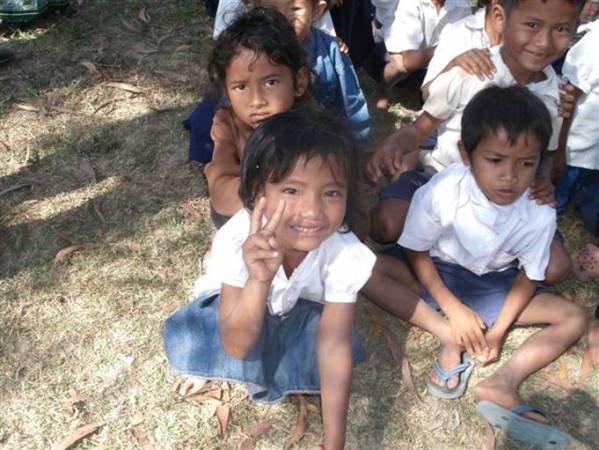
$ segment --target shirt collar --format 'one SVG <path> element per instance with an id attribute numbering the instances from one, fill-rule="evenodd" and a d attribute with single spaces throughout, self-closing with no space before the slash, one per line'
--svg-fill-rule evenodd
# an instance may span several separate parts
<path id="1" fill-rule="evenodd" d="M 473 14 L 466 17 L 465 22 L 466 27 L 472 30 L 484 30 L 485 22 L 485 8 L 481 8 Z"/>

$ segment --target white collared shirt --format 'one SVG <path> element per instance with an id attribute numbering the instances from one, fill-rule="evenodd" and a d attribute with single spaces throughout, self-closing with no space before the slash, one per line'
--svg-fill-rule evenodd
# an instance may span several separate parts
<path id="1" fill-rule="evenodd" d="M 376 257 L 352 232 L 344 233 L 336 232 L 321 243 L 319 247 L 309 252 L 288 279 L 281 265 L 272 282 L 268 299 L 268 308 L 272 314 L 283 315 L 291 310 L 300 298 L 321 303 L 331 302 L 344 303 L 352 303 L 356 301 L 358 292 L 370 277 Z M 210 254 L 204 263 L 205 273 L 198 278 L 194 285 L 194 298 L 203 298 L 219 293 L 223 284 L 241 288 L 245 286 L 249 275 L 242 256 L 242 246 L 249 234 L 251 216 L 245 208 L 236 213 L 215 235 Z"/>
<path id="2" fill-rule="evenodd" d="M 599 57 L 597 57 L 599 46 L 599 19 L 589 25 L 589 31 L 568 51 L 562 70 L 564 76 L 571 83 L 583 91 L 583 95 L 579 98 L 567 142 L 567 163 L 572 166 L 595 170 L 599 170 Z"/>
<path id="3" fill-rule="evenodd" d="M 468 0 L 446 0 L 443 6 L 437 11 L 436 7 L 431 0 L 399 0 L 392 23 L 384 33 L 384 40 L 386 48 L 389 53 L 397 53 L 409 50 L 417 50 L 436 46 L 439 40 L 439 35 L 444 26 L 470 14 L 472 10 Z"/>
<path id="4" fill-rule="evenodd" d="M 428 66 L 425 78 L 422 84 L 426 85 L 440 74 L 451 61 L 455 57 L 471 49 L 476 48 L 481 49 L 490 47 L 489 39 L 485 29 L 485 8 L 481 8 L 475 13 L 465 17 L 453 23 L 447 24 L 443 29 L 439 37 L 439 41 L 432 58 Z"/>
<path id="5" fill-rule="evenodd" d="M 403 232 L 398 242 L 401 246 L 416 251 L 429 251 L 430 255 L 463 267 L 478 275 L 506 269 L 517 260 L 530 280 L 543 280 L 549 260 L 551 243 L 556 227 L 556 214 L 554 209 L 528 199 L 528 189 L 520 198 L 510 205 L 502 206 L 490 202 L 478 186 L 469 167 L 457 162 L 438 174 L 416 191 L 409 208 Z"/>
<path id="6" fill-rule="evenodd" d="M 501 56 L 500 51 L 501 45 L 490 48 L 491 58 L 496 68 L 496 72 L 493 79 L 481 81 L 476 75 L 470 75 L 457 66 L 439 76 L 429 85 L 429 95 L 422 109 L 432 116 L 445 122 L 438 129 L 439 134 L 436 146 L 431 152 L 421 152 L 421 162 L 439 171 L 453 163 L 461 161 L 457 144 L 460 138 L 461 128 L 461 120 L 464 109 L 474 95 L 489 85 L 496 85 L 504 87 L 515 85 L 516 82 Z M 548 109 L 552 120 L 552 135 L 547 149 L 553 150 L 557 149 L 561 120 L 558 115 L 559 95 L 559 79 L 553 68 L 549 65 L 543 70 L 546 80 L 526 85 L 528 89 L 540 98 Z"/>

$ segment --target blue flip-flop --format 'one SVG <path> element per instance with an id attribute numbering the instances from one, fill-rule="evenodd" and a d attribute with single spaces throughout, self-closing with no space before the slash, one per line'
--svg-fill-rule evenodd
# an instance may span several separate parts
<path id="1" fill-rule="evenodd" d="M 527 412 L 532 412 L 545 416 L 542 412 L 535 408 L 525 404 L 521 404 L 511 409 L 504 408 L 492 402 L 486 401 L 481 401 L 476 406 L 476 410 L 488 423 L 501 429 L 510 437 L 530 445 L 543 449 L 564 449 L 569 447 L 571 441 L 571 437 L 563 431 L 553 426 L 530 419 L 522 415 Z"/>
<path id="2" fill-rule="evenodd" d="M 446 371 L 442 369 L 438 362 L 433 363 L 433 369 L 438 377 L 443 381 L 443 385 L 438 384 L 429 379 L 427 382 L 427 387 L 430 394 L 439 398 L 449 400 L 458 398 L 463 395 L 466 389 L 469 378 L 474 367 L 474 362 L 471 357 L 466 351 L 462 355 L 462 362 L 458 365 Z M 459 378 L 459 383 L 453 388 L 449 388 L 448 385 L 449 380 L 458 374 Z"/>

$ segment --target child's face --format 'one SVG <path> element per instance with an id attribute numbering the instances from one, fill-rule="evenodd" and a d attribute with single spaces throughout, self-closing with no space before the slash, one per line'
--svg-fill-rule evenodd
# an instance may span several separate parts
<path id="1" fill-rule="evenodd" d="M 266 0 L 264 4 L 275 8 L 284 15 L 285 15 L 292 25 L 298 38 L 301 43 L 305 42 L 309 35 L 312 23 L 320 17 L 324 11 L 326 3 L 321 1 L 315 2 L 312 0 Z"/>
<path id="2" fill-rule="evenodd" d="M 578 11 L 578 7 L 566 0 L 522 0 L 519 4 L 515 5 L 508 16 L 504 18 L 504 28 L 503 37 L 504 47 L 503 54 L 506 62 L 519 82 L 529 82 L 534 80 L 534 75 L 562 56 L 567 49 L 576 26 Z"/>
<path id="3" fill-rule="evenodd" d="M 292 73 L 288 66 L 273 64 L 265 54 L 256 54 L 253 50 L 242 49 L 232 60 L 226 71 L 225 83 L 227 95 L 236 116 L 244 123 L 253 128 L 272 115 L 286 111 L 292 107 L 296 97 L 300 97 L 305 91 L 307 84 L 307 74 L 303 71 L 299 71 L 295 85 Z"/>
<path id="4" fill-rule="evenodd" d="M 526 190 L 534 180 L 541 157 L 541 146 L 539 140 L 530 132 L 521 135 L 513 145 L 511 145 L 504 130 L 500 130 L 497 135 L 489 134 L 481 140 L 470 156 L 460 143 L 460 150 L 464 163 L 470 165 L 472 173 L 479 187 L 490 201 L 499 205 L 508 205 L 516 201 Z"/>
<path id="5" fill-rule="evenodd" d="M 277 183 L 267 182 L 263 194 L 266 199 L 265 215 L 270 218 L 282 198 L 285 202 L 285 209 L 276 231 L 275 236 L 286 255 L 294 255 L 302 257 L 305 253 L 318 247 L 320 243 L 339 229 L 344 219 L 347 199 L 347 182 L 344 177 L 334 176 L 331 167 L 338 175 L 337 165 L 335 161 L 328 162 L 319 157 L 314 157 L 307 161 L 300 159 L 287 177 Z"/>

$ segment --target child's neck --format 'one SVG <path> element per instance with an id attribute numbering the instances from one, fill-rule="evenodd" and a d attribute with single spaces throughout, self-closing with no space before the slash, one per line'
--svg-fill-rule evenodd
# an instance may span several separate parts
<path id="1" fill-rule="evenodd" d="M 505 46 L 502 46 L 500 50 L 500 55 L 503 61 L 506 65 L 518 85 L 526 85 L 535 82 L 543 81 L 546 77 L 542 71 L 537 72 L 524 69 L 506 50 Z"/>
<path id="2" fill-rule="evenodd" d="M 290 278 L 294 271 L 301 263 L 304 259 L 307 254 L 307 252 L 298 251 L 292 250 L 291 251 L 287 250 L 284 255 L 282 265 L 287 278 Z"/>

